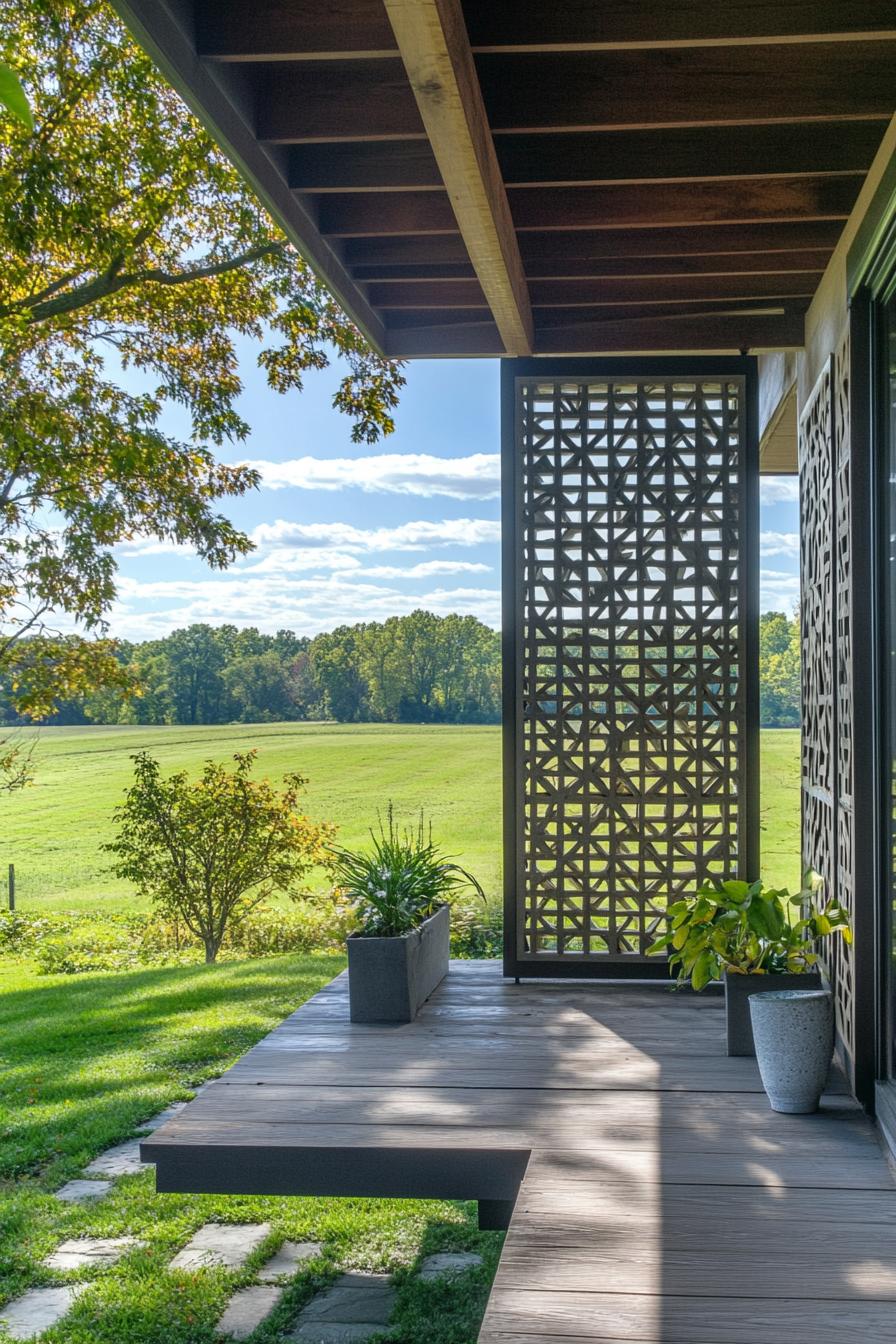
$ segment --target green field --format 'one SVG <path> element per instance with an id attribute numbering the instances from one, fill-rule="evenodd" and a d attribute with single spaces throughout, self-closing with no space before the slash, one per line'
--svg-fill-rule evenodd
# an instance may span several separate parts
<path id="1" fill-rule="evenodd" d="M 207 757 L 221 758 L 250 746 L 258 749 L 259 770 L 272 778 L 294 769 L 308 777 L 307 810 L 312 817 L 336 822 L 342 844 L 360 843 L 389 798 L 409 821 L 421 806 L 433 821 L 435 838 L 478 876 L 489 895 L 496 899 L 500 888 L 501 805 L 500 730 L 494 726 L 447 726 L 275 724 L 213 727 L 119 727 L 45 728 L 36 731 L 34 786 L 0 800 L 0 883 L 9 863 L 15 863 L 18 908 L 35 911 L 138 908 L 130 889 L 110 875 L 100 845 L 110 836 L 111 814 L 131 778 L 130 755 L 144 747 L 157 755 L 165 768 L 197 770 Z M 799 733 L 794 730 L 765 730 L 762 734 L 762 875 L 769 881 L 794 887 L 799 878 Z"/>

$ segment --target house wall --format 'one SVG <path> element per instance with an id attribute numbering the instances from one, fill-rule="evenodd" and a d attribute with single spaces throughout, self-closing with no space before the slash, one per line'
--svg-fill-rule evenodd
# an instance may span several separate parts
<path id="1" fill-rule="evenodd" d="M 819 876 L 826 897 L 838 899 L 849 911 L 855 939 L 851 948 L 836 938 L 827 952 L 827 968 L 835 994 L 839 1048 L 853 1091 L 870 1104 L 874 1066 L 876 926 L 876 787 L 872 724 L 876 685 L 872 646 L 874 467 L 871 455 L 868 391 L 870 380 L 867 312 L 860 298 L 850 305 L 847 284 L 847 257 L 883 176 L 896 152 L 896 122 L 894 118 L 806 317 L 806 347 L 796 358 L 801 513 L 803 733 L 801 781 L 803 867 Z M 774 388 L 769 368 L 765 386 Z"/>

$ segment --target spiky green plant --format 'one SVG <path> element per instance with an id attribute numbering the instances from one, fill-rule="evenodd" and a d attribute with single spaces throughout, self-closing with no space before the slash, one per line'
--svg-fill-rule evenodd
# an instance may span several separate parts
<path id="1" fill-rule="evenodd" d="M 337 888 L 354 907 L 358 920 L 358 935 L 366 937 L 400 937 L 417 928 L 443 904 L 448 903 L 464 889 L 470 888 L 485 901 L 485 895 L 478 881 L 465 869 L 443 854 L 433 839 L 431 823 L 426 823 L 422 810 L 415 828 L 400 828 L 396 825 L 393 806 L 390 802 L 377 830 L 370 830 L 371 847 L 364 851 L 332 850 L 332 870 Z"/>

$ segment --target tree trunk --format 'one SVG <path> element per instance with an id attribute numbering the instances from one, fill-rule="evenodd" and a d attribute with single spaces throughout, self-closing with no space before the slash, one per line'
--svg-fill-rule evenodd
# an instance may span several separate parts
<path id="1" fill-rule="evenodd" d="M 219 949 L 219 945 L 216 941 L 207 939 L 204 943 L 205 949 L 205 964 L 213 964 L 216 960 L 217 953 Z"/>

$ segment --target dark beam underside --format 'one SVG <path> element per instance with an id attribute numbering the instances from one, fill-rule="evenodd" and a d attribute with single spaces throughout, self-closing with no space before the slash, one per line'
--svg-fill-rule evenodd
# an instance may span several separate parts
<path id="1" fill-rule="evenodd" d="M 472 48 L 545 50 L 552 48 L 665 46 L 767 41 L 800 42 L 834 35 L 844 39 L 896 29 L 890 0 L 790 0 L 774 5 L 757 5 L 751 0 L 723 5 L 709 2 L 670 4 L 665 0 L 601 0 L 567 0 L 563 5 L 547 5 L 541 0 L 467 0 L 464 11 Z M 335 57 L 398 54 L 394 37 L 380 0 L 258 0 L 248 7 L 244 0 L 200 0 L 196 7 L 198 48 L 203 55 L 221 61 L 249 62 L 264 59 L 329 59 Z"/>
<path id="2" fill-rule="evenodd" d="M 846 220 L 864 179 L 859 174 L 839 177 L 752 178 L 713 182 L 559 188 L 548 192 L 534 188 L 514 189 L 509 196 L 516 229 L 537 231 L 641 227 L 654 228 L 726 223 L 746 225 L 811 220 Z M 333 237 L 391 236 L 454 232 L 455 222 L 447 192 L 408 192 L 381 196 L 364 193 L 321 196 L 318 203 L 318 220 L 323 235 Z"/>
<path id="3" fill-rule="evenodd" d="M 831 122 L 822 136 L 814 123 L 776 123 L 754 126 L 667 128 L 656 131 L 577 132 L 495 136 L 497 156 L 507 187 L 666 181 L 867 172 L 882 135 L 879 118 Z M 316 192 L 439 190 L 443 182 L 428 142 L 414 139 L 292 145 L 289 154 L 289 184 L 296 189 Z"/>

